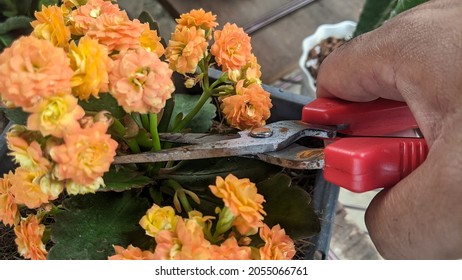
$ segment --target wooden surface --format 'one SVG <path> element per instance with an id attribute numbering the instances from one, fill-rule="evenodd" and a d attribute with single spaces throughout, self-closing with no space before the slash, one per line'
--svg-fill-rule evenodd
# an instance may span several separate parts
<path id="1" fill-rule="evenodd" d="M 251 35 L 253 51 L 262 67 L 262 79 L 264 83 L 270 84 L 296 69 L 302 52 L 301 47 L 303 39 L 313 33 L 319 24 L 330 23 L 335 23 L 345 20 L 352 20 L 357 21 L 365 0 L 318 0 L 261 29 Z M 158 0 L 175 19 L 180 14 L 195 9 L 202 8 L 215 14 L 220 25 L 219 30 L 226 22 L 235 23 L 241 27 L 254 22 L 291 0 L 197 0 L 193 1 L 175 0 Z"/>

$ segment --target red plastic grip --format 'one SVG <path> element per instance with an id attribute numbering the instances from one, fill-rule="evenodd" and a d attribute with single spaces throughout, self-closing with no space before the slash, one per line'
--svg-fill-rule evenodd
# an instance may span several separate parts
<path id="1" fill-rule="evenodd" d="M 416 122 L 411 112 L 406 103 L 402 102 L 384 99 L 379 99 L 368 102 L 353 102 L 332 98 L 318 98 L 304 106 L 302 113 L 302 121 L 308 123 L 326 125 L 347 125 L 345 129 L 338 131 L 347 135 L 366 136 L 378 136 L 389 135 L 418 127 Z"/>
<path id="2" fill-rule="evenodd" d="M 327 181 L 347 189 L 354 192 L 363 192 L 378 188 L 383 188 L 393 186 L 417 168 L 426 158 L 428 151 L 427 145 L 424 139 L 408 138 L 380 138 L 359 137 L 355 138 L 344 138 L 327 145 L 324 150 L 325 158 L 324 176 Z"/>

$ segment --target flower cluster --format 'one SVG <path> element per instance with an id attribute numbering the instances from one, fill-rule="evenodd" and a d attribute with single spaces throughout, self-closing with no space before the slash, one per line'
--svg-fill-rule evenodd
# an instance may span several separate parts
<path id="1" fill-rule="evenodd" d="M 262 221 L 264 213 L 262 204 L 265 200 L 257 191 L 255 184 L 246 179 L 239 179 L 230 174 L 225 178 L 217 177 L 215 185 L 209 185 L 210 191 L 223 200 L 224 207 L 217 209 L 219 216 L 214 228 L 213 223 L 215 217 L 205 216 L 194 210 L 189 212 L 187 219 L 177 215 L 172 207 L 168 206 L 161 207 L 154 204 L 140 220 L 140 225 L 145 229 L 146 234 L 154 238 L 156 245 L 153 250 L 143 250 L 130 244 L 126 249 L 120 246 L 114 246 L 115 254 L 108 259 L 117 260 L 123 259 L 130 260 L 185 260 L 198 259 L 205 260 L 209 259 L 220 260 L 248 260 L 252 259 L 271 260 L 284 260 L 291 259 L 295 254 L 294 242 L 278 224 L 271 228 Z M 258 243 L 253 242 L 252 237 L 258 233 L 262 242 Z"/>
<path id="2" fill-rule="evenodd" d="M 71 196 L 90 194 L 107 187 L 104 176 L 112 168 L 115 155 L 159 150 L 163 148 L 158 135 L 159 122 L 170 119 L 165 107 L 174 97 L 173 73 L 177 72 L 184 78 L 186 87 L 198 85 L 203 89 L 202 97 L 186 116 L 179 114 L 173 122 L 163 126 L 171 132 L 181 132 L 200 110 L 206 100 L 215 98 L 225 120 L 231 127 L 243 130 L 263 126 L 269 117 L 272 105 L 269 95 L 262 87 L 260 66 L 251 50 L 250 37 L 238 25 L 226 23 L 221 30 L 217 30 L 216 16 L 201 9 L 181 15 L 168 43 L 164 46 L 156 30 L 152 30 L 149 23 L 129 18 L 126 12 L 120 9 L 116 1 L 94 0 L 63 0 L 60 5 L 43 6 L 31 23 L 33 30 L 29 36 L 20 37 L 0 54 L 0 100 L 3 107 L 23 113 L 27 120 L 13 125 L 6 135 L 7 144 L 17 168 L 0 178 L 0 221 L 14 228 L 19 253 L 25 258 L 44 259 L 48 256 L 44 246 L 50 239 L 42 220 L 63 210 L 60 203 Z M 116 255 L 110 258 L 149 259 L 185 259 L 238 258 L 285 259 L 293 257 L 293 243 L 279 226 L 269 228 L 263 221 L 263 196 L 258 194 L 255 185 L 247 179 L 239 179 L 230 175 L 226 179 L 218 178 L 216 184 L 210 187 L 210 193 L 223 200 L 225 206 L 219 210 L 218 227 L 211 233 L 212 218 L 190 208 L 188 219 L 177 216 L 173 207 L 154 205 L 140 221 L 140 225 L 158 244 L 152 252 L 130 246 L 126 249 L 116 246 Z M 160 165 L 134 167 L 154 180 L 160 169 L 171 167 L 172 163 Z M 265 242 L 257 254 L 249 247 L 250 237 L 258 233 Z M 222 76 L 212 82 L 207 74 L 210 67 L 218 67 L 222 72 Z M 188 195 L 198 203 L 200 198 L 192 191 L 183 190 L 182 195 Z M 181 203 L 175 193 L 174 206 L 178 209 Z"/>

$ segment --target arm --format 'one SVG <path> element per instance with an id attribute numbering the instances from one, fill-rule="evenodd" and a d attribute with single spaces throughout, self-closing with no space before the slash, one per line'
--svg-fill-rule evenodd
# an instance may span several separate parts
<path id="1" fill-rule="evenodd" d="M 462 258 L 462 96 L 462 1 L 454 0 L 441 0 L 428 2 L 398 16 L 377 29 L 352 40 L 328 56 L 321 66 L 317 81 L 317 95 L 321 97 L 333 96 L 354 101 L 369 101 L 379 97 L 406 101 L 411 109 L 430 148 L 427 160 L 416 170 L 394 187 L 383 191 L 373 199 L 366 213 L 366 223 L 372 239 L 380 253 L 386 258 L 436 259 L 447 258 Z"/>

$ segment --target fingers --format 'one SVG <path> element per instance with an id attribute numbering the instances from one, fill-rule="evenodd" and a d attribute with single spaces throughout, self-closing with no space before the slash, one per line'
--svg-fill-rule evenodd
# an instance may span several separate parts
<path id="1" fill-rule="evenodd" d="M 394 58 L 395 54 L 393 45 L 387 38 L 382 36 L 383 30 L 376 30 L 375 32 L 365 34 L 350 41 L 337 49 L 326 58 L 321 65 L 317 80 L 317 97 L 329 97 L 333 96 L 352 101 L 370 101 L 380 97 L 397 100 L 404 100 L 396 87 L 396 69 L 394 63 Z"/>

